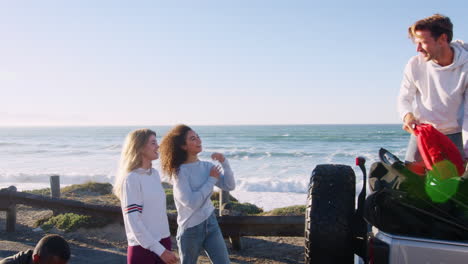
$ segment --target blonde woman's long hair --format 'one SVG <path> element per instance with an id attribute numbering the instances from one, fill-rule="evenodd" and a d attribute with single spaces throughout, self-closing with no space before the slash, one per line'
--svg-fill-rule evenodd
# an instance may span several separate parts
<path id="1" fill-rule="evenodd" d="M 142 166 L 142 158 L 141 151 L 152 135 L 156 136 L 155 132 L 149 129 L 139 129 L 131 132 L 127 135 L 123 145 L 121 155 L 119 167 L 116 175 L 114 184 L 113 189 L 113 193 L 121 200 L 123 185 L 129 173 L 130 172 Z"/>

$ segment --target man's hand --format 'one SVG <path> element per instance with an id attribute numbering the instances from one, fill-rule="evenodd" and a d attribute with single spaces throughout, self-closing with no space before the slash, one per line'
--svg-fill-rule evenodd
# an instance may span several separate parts
<path id="1" fill-rule="evenodd" d="M 179 263 L 179 259 L 173 252 L 166 250 L 161 254 L 160 258 L 166 263 L 169 264 L 175 264 Z"/>
<path id="2" fill-rule="evenodd" d="M 414 134 L 414 126 L 419 124 L 418 120 L 414 117 L 413 113 L 410 112 L 405 115 L 402 128 L 409 133 Z"/>

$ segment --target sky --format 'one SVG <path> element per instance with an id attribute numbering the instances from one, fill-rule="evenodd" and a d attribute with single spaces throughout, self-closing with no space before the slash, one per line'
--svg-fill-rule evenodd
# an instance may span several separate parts
<path id="1" fill-rule="evenodd" d="M 260 1 L 252 0 L 222 1 L 111 1 L 104 0 L 58 1 L 8 1 L 0 0 L 0 126 L 171 125 L 181 123 L 193 125 L 284 124 L 339 124 L 400 123 L 395 106 L 404 67 L 410 57 L 416 55 L 415 47 L 407 36 L 407 29 L 413 22 L 436 13 L 441 13 L 450 17 L 454 25 L 454 39 L 468 40 L 468 4 L 464 1 L 312 1 Z"/>

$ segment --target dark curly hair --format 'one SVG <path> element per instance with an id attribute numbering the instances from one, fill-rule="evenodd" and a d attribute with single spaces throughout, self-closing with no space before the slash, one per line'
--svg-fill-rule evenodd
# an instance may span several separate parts
<path id="1" fill-rule="evenodd" d="M 177 177 L 177 175 L 180 165 L 186 161 L 188 156 L 186 151 L 182 149 L 182 146 L 186 145 L 186 137 L 188 132 L 192 130 L 191 128 L 183 124 L 180 124 L 171 129 L 163 138 L 161 142 L 159 150 L 160 154 L 161 167 L 164 174 L 166 174 L 171 179 Z"/>

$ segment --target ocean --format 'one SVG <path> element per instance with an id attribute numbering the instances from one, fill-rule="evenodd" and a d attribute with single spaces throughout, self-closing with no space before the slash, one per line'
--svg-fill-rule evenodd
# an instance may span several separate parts
<path id="1" fill-rule="evenodd" d="M 355 170 L 357 178 L 357 190 L 362 189 L 362 176 L 360 170 L 354 165 L 356 156 L 362 156 L 367 159 L 366 168 L 378 159 L 378 151 L 382 146 L 403 159 L 409 136 L 397 123 L 390 125 L 284 125 L 232 126 L 191 126 L 202 138 L 203 150 L 199 157 L 203 160 L 209 160 L 211 152 L 222 152 L 228 158 L 235 174 L 237 188 L 231 193 L 242 202 L 254 203 L 266 210 L 292 205 L 305 204 L 307 195 L 307 189 L 312 170 L 319 164 L 347 164 Z M 14 184 L 19 190 L 35 189 L 49 187 L 49 175 L 60 175 L 61 184 L 65 185 L 83 183 L 87 181 L 112 182 L 116 171 L 123 141 L 128 131 L 142 127 L 125 127 L 0 127 L 0 189 Z M 170 126 L 149 126 L 158 133 L 158 141 L 169 130 Z M 154 161 L 152 166 L 159 169 L 159 161 Z"/>

